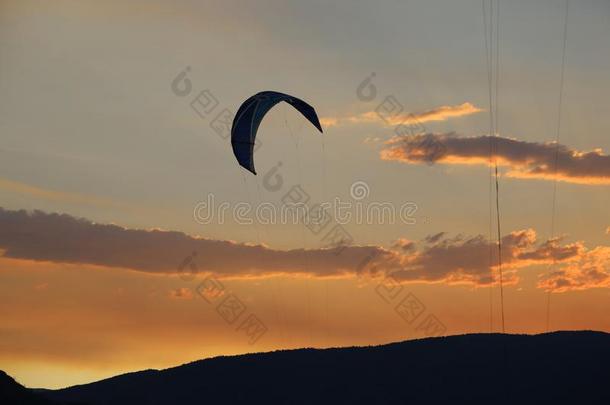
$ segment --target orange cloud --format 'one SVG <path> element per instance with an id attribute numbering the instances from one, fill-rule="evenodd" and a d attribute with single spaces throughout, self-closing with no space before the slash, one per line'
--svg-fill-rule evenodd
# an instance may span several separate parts
<path id="1" fill-rule="evenodd" d="M 424 247 L 411 253 L 404 255 L 403 268 L 399 271 L 392 273 L 395 279 L 405 282 L 442 282 L 450 284 L 462 284 L 485 285 L 498 282 L 498 252 L 496 243 L 481 235 L 471 237 L 457 236 L 450 239 L 444 231 L 424 238 Z M 528 229 L 512 232 L 502 238 L 502 258 L 504 273 L 504 281 L 508 284 L 515 284 L 519 280 L 515 273 L 518 269 L 534 265 L 546 264 L 575 260 L 584 248 L 580 243 L 561 245 L 558 238 L 539 244 L 534 230 Z"/>
<path id="2" fill-rule="evenodd" d="M 441 106 L 433 109 L 418 113 L 413 113 L 381 114 L 376 111 L 371 111 L 357 115 L 345 117 L 325 117 L 319 121 L 326 127 L 338 126 L 347 124 L 376 123 L 386 126 L 409 125 L 415 125 L 427 122 L 438 121 L 444 121 L 450 118 L 455 118 L 473 114 L 483 110 L 466 101 L 465 103 L 453 106 Z"/>
<path id="3" fill-rule="evenodd" d="M 558 292 L 562 292 L 595 288 L 606 288 L 610 287 L 610 247 L 600 246 L 589 251 L 583 251 L 576 259 L 571 261 L 560 269 L 552 272 L 541 277 L 538 287 L 548 291 Z"/>
<path id="4" fill-rule="evenodd" d="M 181 287 L 181 288 L 172 289 L 169 293 L 169 297 L 173 299 L 184 299 L 189 300 L 193 298 L 193 294 L 191 290 L 189 288 Z"/>
<path id="5" fill-rule="evenodd" d="M 491 148 L 496 150 L 494 157 L 500 166 L 508 167 L 507 176 L 517 178 L 553 180 L 579 184 L 600 185 L 610 184 L 610 156 L 605 154 L 599 149 L 588 152 L 583 152 L 571 149 L 567 146 L 548 143 L 527 142 L 509 138 L 484 136 L 470 137 L 462 137 L 453 133 L 447 134 L 427 134 L 395 137 L 387 142 L 380 153 L 381 159 L 398 161 L 410 164 L 433 163 L 469 165 L 489 165 Z"/>
<path id="6" fill-rule="evenodd" d="M 320 118 L 320 122 L 322 126 L 322 127 L 326 128 L 338 126 L 339 124 L 339 118 L 327 117 L 322 117 L 324 118 Z"/>

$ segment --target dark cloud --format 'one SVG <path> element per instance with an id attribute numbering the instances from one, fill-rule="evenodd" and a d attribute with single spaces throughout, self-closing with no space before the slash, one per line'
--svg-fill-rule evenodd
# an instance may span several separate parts
<path id="1" fill-rule="evenodd" d="M 484 136 L 470 137 L 463 137 L 453 133 L 447 134 L 429 134 L 395 137 L 387 142 L 381 153 L 382 159 L 399 161 L 412 164 L 435 162 L 446 164 L 489 164 L 490 147 L 494 142 L 497 153 L 498 164 L 509 168 L 507 175 L 511 177 L 545 179 L 555 179 L 567 182 L 583 184 L 610 184 L 610 157 L 598 149 L 590 152 L 583 152 L 571 149 L 566 146 L 547 143 L 528 142 L 509 138 Z M 557 156 L 557 170 L 555 173 L 555 160 Z"/>
<path id="2" fill-rule="evenodd" d="M 213 273 L 220 277 L 258 277 L 279 274 L 307 275 L 317 277 L 352 275 L 381 276 L 391 274 L 401 282 L 437 282 L 485 285 L 497 281 L 497 245 L 481 235 L 469 237 L 461 235 L 450 237 L 444 232 L 428 236 L 420 244 L 404 239 L 398 240 L 390 250 L 377 246 L 348 246 L 337 248 L 278 250 L 263 246 L 192 237 L 181 232 L 127 229 L 116 225 L 98 224 L 64 214 L 51 214 L 38 211 L 11 211 L 0 208 L 0 245 L 5 257 L 65 263 L 76 263 L 123 268 L 152 273 L 172 273 L 183 267 L 189 274 L 192 265 L 197 271 Z M 541 281 L 541 288 L 557 289 L 556 285 L 589 286 L 593 281 L 604 282 L 609 254 L 602 247 L 589 251 L 580 243 L 562 245 L 560 238 L 538 243 L 533 229 L 510 232 L 502 238 L 505 279 L 507 283 L 517 282 L 516 270 L 533 264 L 568 263 L 585 260 L 588 273 L 577 276 L 574 269 L 566 268 L 565 272 Z"/>
<path id="3" fill-rule="evenodd" d="M 432 244 L 437 242 L 446 235 L 446 232 L 440 232 L 438 233 L 433 235 L 429 235 L 424 238 L 425 242 L 429 243 L 433 243 Z"/>
<path id="4" fill-rule="evenodd" d="M 562 238 L 556 238 L 545 241 L 536 251 L 520 253 L 518 257 L 519 259 L 540 261 L 541 260 L 556 260 L 560 261 L 579 256 L 585 251 L 584 245 L 580 242 L 563 245 L 560 244 Z"/>
<path id="5" fill-rule="evenodd" d="M 497 243 L 481 235 L 470 237 L 459 236 L 452 238 L 446 238 L 444 233 L 439 233 L 428 237 L 424 239 L 428 244 L 418 251 L 407 257 L 403 262 L 403 269 L 393 274 L 396 279 L 404 281 L 467 283 L 482 285 L 497 281 L 498 277 L 497 265 L 498 259 Z M 566 261 L 578 255 L 581 250 L 562 247 L 557 244 L 559 240 L 554 240 L 552 244 L 547 243 L 537 244 L 536 234 L 532 229 L 511 232 L 502 238 L 502 261 L 507 272 L 504 279 L 508 283 L 513 283 L 518 280 L 514 274 L 514 270 L 531 265 Z"/>
<path id="6" fill-rule="evenodd" d="M 312 273 L 318 276 L 337 275 L 356 272 L 361 262 L 370 255 L 383 259 L 386 267 L 390 268 L 396 254 L 375 246 L 352 246 L 329 249 L 312 249 L 276 250 L 260 245 L 241 244 L 229 241 L 198 238 L 176 231 L 127 229 L 116 225 L 98 224 L 64 214 L 51 214 L 38 211 L 11 211 L 0 208 L 0 249 L 5 250 L 4 256 L 31 260 L 89 264 L 125 268 L 154 273 L 166 273 L 175 271 L 184 259 L 196 251 L 194 262 L 199 270 L 225 275 L 262 275 L 281 272 L 300 273 Z"/>

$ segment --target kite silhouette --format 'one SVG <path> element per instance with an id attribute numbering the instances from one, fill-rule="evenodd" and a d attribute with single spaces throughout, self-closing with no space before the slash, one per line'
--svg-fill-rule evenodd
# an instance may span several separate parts
<path id="1" fill-rule="evenodd" d="M 322 133 L 323 131 L 316 112 L 312 106 L 300 99 L 287 94 L 273 91 L 263 91 L 252 96 L 242 103 L 237 112 L 232 124 L 231 135 L 231 141 L 233 152 L 239 164 L 256 176 L 253 157 L 254 152 L 255 140 L 259 126 L 266 113 L 277 104 L 283 101 L 289 104 L 301 113 L 308 120 Z"/>

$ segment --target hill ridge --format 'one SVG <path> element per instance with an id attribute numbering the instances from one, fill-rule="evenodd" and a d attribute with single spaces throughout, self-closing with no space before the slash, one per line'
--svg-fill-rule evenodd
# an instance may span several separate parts
<path id="1" fill-rule="evenodd" d="M 558 331 L 540 334 L 492 334 L 480 333 L 418 339 L 373 346 L 356 346 L 341 348 L 302 348 L 206 358 L 159 370 L 151 369 L 122 374 L 95 382 L 44 392 L 45 397 L 62 403 L 113 404 L 176 404 L 194 402 L 257 403 L 283 404 L 340 403 L 360 404 L 381 403 L 435 403 L 462 402 L 477 403 L 552 402 L 571 400 L 581 403 L 610 403 L 610 395 L 604 387 L 610 375 L 610 334 L 596 331 Z"/>

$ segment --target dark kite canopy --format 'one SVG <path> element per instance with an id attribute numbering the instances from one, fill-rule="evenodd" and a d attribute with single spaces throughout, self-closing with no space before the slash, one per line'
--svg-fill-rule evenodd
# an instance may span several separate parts
<path id="1" fill-rule="evenodd" d="M 283 101 L 289 104 L 296 109 L 316 127 L 321 133 L 323 131 L 316 112 L 312 106 L 300 99 L 286 94 L 273 91 L 264 91 L 258 93 L 244 101 L 238 110 L 232 124 L 231 135 L 231 143 L 234 154 L 239 164 L 246 169 L 256 175 L 253 159 L 255 140 L 258 128 L 263 118 L 268 111 L 278 103 Z"/>

